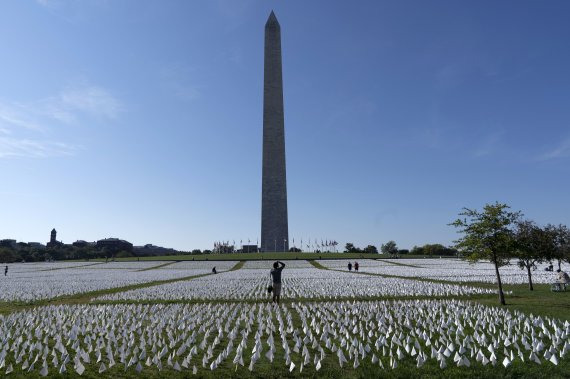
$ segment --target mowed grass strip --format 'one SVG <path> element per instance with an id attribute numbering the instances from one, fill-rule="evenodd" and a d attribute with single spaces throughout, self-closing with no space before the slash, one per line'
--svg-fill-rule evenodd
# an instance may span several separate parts
<path id="1" fill-rule="evenodd" d="M 399 262 L 398 262 L 394 259 L 375 259 L 378 261 L 383 262 L 389 264 L 407 267 L 418 268 L 423 268 L 423 267 L 415 265 L 407 264 Z"/>
<path id="2" fill-rule="evenodd" d="M 179 262 L 181 261 L 170 261 L 156 266 L 154 266 L 138 270 L 137 271 L 137 272 L 148 271 L 162 268 Z"/>
<path id="3" fill-rule="evenodd" d="M 45 269 L 35 271 L 37 272 L 48 271 L 52 271 L 70 269 L 81 268 L 98 265 L 102 264 L 104 262 L 97 262 L 93 263 L 90 263 L 82 265 L 72 266 L 58 267 Z"/>

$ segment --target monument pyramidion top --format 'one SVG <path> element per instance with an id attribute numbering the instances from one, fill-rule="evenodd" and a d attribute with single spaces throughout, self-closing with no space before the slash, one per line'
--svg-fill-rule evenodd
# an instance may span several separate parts
<path id="1" fill-rule="evenodd" d="M 267 28 L 279 28 L 280 26 L 278 21 L 273 11 L 271 11 L 265 26 Z"/>

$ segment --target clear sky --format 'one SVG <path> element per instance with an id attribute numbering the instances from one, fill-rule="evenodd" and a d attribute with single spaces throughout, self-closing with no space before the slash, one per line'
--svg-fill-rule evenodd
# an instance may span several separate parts
<path id="1" fill-rule="evenodd" d="M 403 249 L 425 243 L 451 243 L 457 235 L 449 225 L 463 206 L 479 208 L 491 201 L 505 202 L 539 223 L 570 223 L 570 1 L 268 1 L 14 0 L 0 2 L 0 238 L 46 242 L 53 226 L 63 242 L 119 237 L 137 244 L 151 243 L 179 249 L 210 248 L 215 240 L 255 241 L 260 235 L 263 54 L 264 23 L 273 8 L 282 28 L 283 66 L 290 240 L 336 239 L 340 244 L 379 245 L 393 238 Z"/>

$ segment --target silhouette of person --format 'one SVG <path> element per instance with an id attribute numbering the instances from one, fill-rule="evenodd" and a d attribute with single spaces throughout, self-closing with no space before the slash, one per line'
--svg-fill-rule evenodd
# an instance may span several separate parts
<path id="1" fill-rule="evenodd" d="M 273 282 L 273 297 L 272 302 L 279 304 L 281 291 L 281 275 L 282 271 L 285 266 L 283 262 L 278 261 L 273 263 L 273 268 L 270 272 L 270 276 Z"/>

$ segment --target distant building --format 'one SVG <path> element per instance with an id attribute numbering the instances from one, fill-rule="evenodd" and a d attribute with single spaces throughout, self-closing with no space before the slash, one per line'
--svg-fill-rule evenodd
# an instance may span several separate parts
<path id="1" fill-rule="evenodd" d="M 63 243 L 59 241 L 57 241 L 56 236 L 57 236 L 57 232 L 54 227 L 54 229 L 52 229 L 50 236 L 50 240 L 47 244 L 46 246 L 49 248 L 53 248 L 58 247 L 63 245 Z"/>
<path id="2" fill-rule="evenodd" d="M 105 249 L 111 253 L 115 253 L 121 251 L 133 252 L 133 244 L 127 241 L 116 238 L 106 238 L 108 239 L 97 240 L 95 247 L 100 250 Z"/>
<path id="3" fill-rule="evenodd" d="M 171 255 L 177 252 L 175 249 L 162 247 L 151 244 L 147 244 L 143 246 L 135 246 L 132 251 L 138 256 L 148 256 L 167 255 Z"/>

